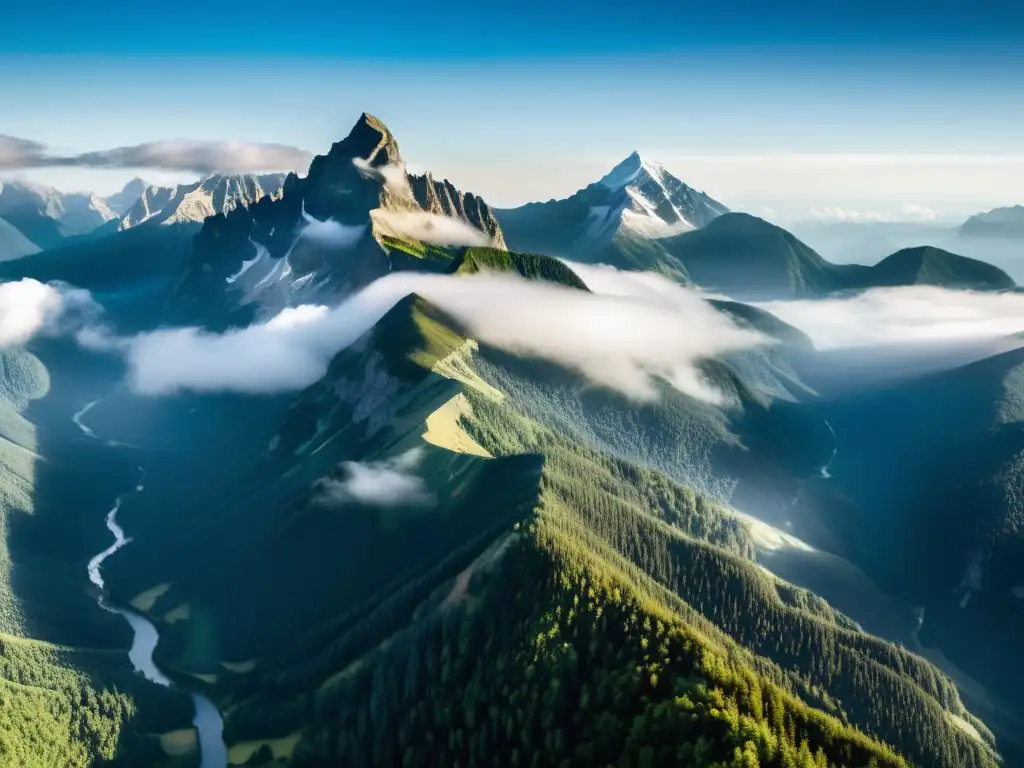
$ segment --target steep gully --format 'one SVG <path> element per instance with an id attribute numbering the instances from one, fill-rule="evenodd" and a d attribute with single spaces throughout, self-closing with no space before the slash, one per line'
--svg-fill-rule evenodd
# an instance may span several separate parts
<path id="1" fill-rule="evenodd" d="M 116 519 L 122 502 L 123 495 L 118 496 L 106 517 L 106 526 L 114 538 L 113 544 L 92 558 L 87 567 L 89 579 L 100 591 L 98 603 L 103 610 L 123 616 L 132 628 L 134 635 L 129 657 L 134 669 L 155 684 L 170 688 L 175 684 L 155 665 L 153 654 L 160 635 L 154 624 L 142 615 L 129 609 L 108 604 L 102 572 L 102 564 L 106 559 L 130 542 Z M 197 729 L 201 763 L 199 768 L 227 768 L 227 750 L 223 737 L 223 719 L 213 702 L 205 694 L 195 691 L 189 691 L 195 706 L 194 725 Z M 98 401 L 92 401 L 74 415 L 72 420 L 85 435 L 93 439 L 101 439 L 80 420 Z M 140 479 L 134 491 L 141 494 L 144 490 L 142 479 L 144 471 L 140 466 Z"/>

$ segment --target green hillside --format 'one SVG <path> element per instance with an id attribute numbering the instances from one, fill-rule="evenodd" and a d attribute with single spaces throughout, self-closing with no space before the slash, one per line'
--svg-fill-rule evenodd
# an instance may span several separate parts
<path id="1" fill-rule="evenodd" d="M 657 242 L 679 262 L 693 281 L 705 289 L 726 293 L 737 298 L 753 300 L 820 297 L 831 293 L 879 287 L 929 285 L 960 289 L 997 290 L 1012 289 L 1016 284 L 1004 271 L 991 265 L 928 246 L 904 249 L 871 266 L 832 264 L 786 230 L 748 214 L 728 213 L 715 219 L 705 227 Z"/>
<path id="2" fill-rule="evenodd" d="M 483 270 L 515 272 L 526 278 L 540 280 L 573 288 L 587 290 L 586 285 L 569 267 L 557 259 L 539 254 L 513 252 L 491 248 L 473 247 L 468 249 L 456 260 L 454 274 L 473 274 Z"/>
<path id="3" fill-rule="evenodd" d="M 692 280 L 705 289 L 725 293 L 743 299 L 759 299 L 789 297 L 814 297 L 850 287 L 856 283 L 866 268 L 853 265 L 833 265 L 787 231 L 751 215 L 742 213 L 728 213 L 717 218 L 705 227 L 660 241 L 661 245 L 682 263 Z"/>
<path id="4" fill-rule="evenodd" d="M 952 288 L 987 290 L 1000 290 L 1013 289 L 1016 285 L 1012 278 L 999 268 L 982 261 L 960 256 L 929 245 L 901 250 L 887 257 L 871 268 L 868 283 L 872 286 L 930 285 Z"/>

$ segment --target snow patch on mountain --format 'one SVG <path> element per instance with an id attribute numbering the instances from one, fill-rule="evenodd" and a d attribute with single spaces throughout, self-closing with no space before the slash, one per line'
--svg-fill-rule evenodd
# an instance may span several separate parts
<path id="1" fill-rule="evenodd" d="M 235 282 L 250 270 L 256 264 L 262 259 L 269 258 L 269 252 L 267 248 L 261 244 L 254 242 L 250 237 L 249 242 L 253 245 L 256 250 L 256 254 L 253 259 L 243 262 L 242 266 L 238 272 L 226 278 L 226 282 L 230 284 Z"/>

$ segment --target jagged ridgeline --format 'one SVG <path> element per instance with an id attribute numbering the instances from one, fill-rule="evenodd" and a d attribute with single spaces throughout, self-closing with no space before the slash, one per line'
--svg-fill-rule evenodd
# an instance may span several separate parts
<path id="1" fill-rule="evenodd" d="M 769 766 L 996 765 L 990 734 L 963 707 L 952 684 L 928 663 L 868 634 L 816 596 L 770 577 L 754 563 L 750 530 L 725 508 L 680 480 L 625 458 L 629 428 L 601 431 L 593 414 L 614 409 L 646 427 L 644 409 L 604 392 L 599 409 L 550 409 L 552 392 L 592 392 L 579 378 L 547 364 L 525 362 L 478 344 L 437 308 L 412 295 L 395 306 L 360 342 L 335 357 L 323 381 L 278 404 L 275 418 L 220 463 L 217 482 L 189 486 L 190 464 L 168 467 L 148 478 L 148 507 L 125 504 L 137 541 L 109 565 L 116 591 L 160 625 L 159 660 L 175 676 L 205 685 L 224 711 L 232 761 L 269 765 L 762 765 Z M 455 274 L 500 268 L 586 290 L 549 257 L 467 248 L 445 267 Z M 668 393 L 657 420 L 671 422 L 688 408 L 705 413 L 666 428 L 697 437 L 711 424 L 736 437 L 726 413 Z M 786 412 L 749 381 L 750 359 L 711 369 L 749 412 Z M 382 508 L 352 492 L 360 471 L 419 480 L 412 492 Z M 806 339 L 764 313 L 723 303 L 720 309 L 798 346 Z"/>

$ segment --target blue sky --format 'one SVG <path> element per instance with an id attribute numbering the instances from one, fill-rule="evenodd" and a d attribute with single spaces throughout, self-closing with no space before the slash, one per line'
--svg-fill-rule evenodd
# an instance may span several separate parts
<path id="1" fill-rule="evenodd" d="M 504 3 L 271 3 L 187 5 L 135 4 L 123 11 L 85 3 L 25 4 L 6 10 L 0 37 L 0 133 L 41 141 L 62 152 L 78 152 L 167 138 L 271 140 L 322 153 L 365 109 L 384 120 L 398 138 L 407 161 L 440 174 L 502 206 L 564 195 L 594 179 L 635 148 L 660 161 L 677 175 L 737 208 L 897 212 L 914 205 L 949 213 L 1024 200 L 1024 33 L 1024 9 L 1008 2 L 864 0 L 858 3 L 672 2 Z M 23 175 L 66 188 L 114 189 L 132 173 L 48 168 Z M 168 174 L 140 170 L 146 179 L 169 180 Z"/>

